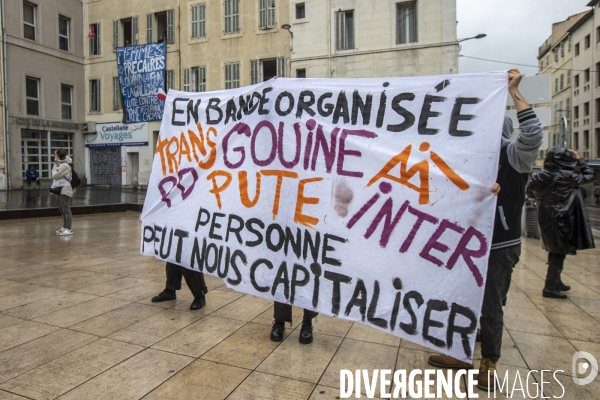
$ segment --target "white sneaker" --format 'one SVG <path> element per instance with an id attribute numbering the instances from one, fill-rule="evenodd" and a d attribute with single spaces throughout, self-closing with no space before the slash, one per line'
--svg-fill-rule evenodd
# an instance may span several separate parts
<path id="1" fill-rule="evenodd" d="M 60 233 L 62 232 L 66 229 L 63 227 L 62 227 L 60 229 L 56 231 L 56 234 L 58 235 L 62 234 Z"/>
<path id="2" fill-rule="evenodd" d="M 64 229 L 63 231 L 59 233 L 59 236 L 64 236 L 73 235 L 73 231 L 68 229 Z"/>

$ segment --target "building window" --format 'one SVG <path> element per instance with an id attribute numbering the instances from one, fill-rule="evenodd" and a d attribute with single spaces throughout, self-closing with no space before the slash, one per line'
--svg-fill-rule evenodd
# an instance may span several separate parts
<path id="1" fill-rule="evenodd" d="M 206 36 L 206 4 L 196 4 L 191 6 L 191 38 L 194 39 L 202 38 Z"/>
<path id="2" fill-rule="evenodd" d="M 174 9 L 170 9 L 162 12 L 147 14 L 147 43 L 155 43 L 153 42 L 161 43 L 165 41 L 170 44 L 174 43 L 175 39 L 174 13 Z"/>
<path id="3" fill-rule="evenodd" d="M 259 0 L 259 29 L 269 29 L 277 27 L 276 18 L 276 0 Z"/>
<path id="4" fill-rule="evenodd" d="M 228 63 L 224 65 L 225 71 L 225 89 L 240 88 L 240 62 L 236 63 Z"/>
<path id="5" fill-rule="evenodd" d="M 591 36 L 589 35 L 588 34 L 585 38 L 585 49 L 588 49 L 591 45 Z"/>
<path id="6" fill-rule="evenodd" d="M 347 50 L 354 49 L 354 14 L 353 9 L 349 11 L 339 11 L 335 13 L 336 19 L 336 50 Z"/>
<path id="7" fill-rule="evenodd" d="M 69 45 L 70 23 L 70 19 L 59 15 L 59 47 L 61 50 L 68 51 L 69 49 Z"/>
<path id="8" fill-rule="evenodd" d="M 250 82 L 252 85 L 267 81 L 275 76 L 284 77 L 286 76 L 286 62 L 285 57 L 279 57 L 272 59 L 250 60 Z"/>
<path id="9" fill-rule="evenodd" d="M 573 37 L 569 36 L 568 43 L 568 51 L 571 52 L 572 48 L 572 38 Z"/>
<path id="10" fill-rule="evenodd" d="M 121 102 L 122 96 L 120 82 L 118 77 L 113 77 L 113 110 L 118 110 L 122 108 L 122 100 Z"/>
<path id="11" fill-rule="evenodd" d="M 589 83 L 590 79 L 590 70 L 589 68 L 584 71 L 584 81 L 585 83 Z"/>
<path id="12" fill-rule="evenodd" d="M 73 134 L 57 132 L 49 132 L 50 144 L 48 141 L 48 132 L 21 130 L 21 146 L 23 179 L 25 179 L 25 172 L 32 164 L 39 172 L 40 178 L 51 178 L 52 159 L 54 152 L 60 148 L 66 149 L 68 155 L 72 157 L 73 151 Z"/>
<path id="13" fill-rule="evenodd" d="M 596 30 L 596 34 L 597 42 L 600 42 L 600 27 L 597 27 Z"/>
<path id="14" fill-rule="evenodd" d="M 596 86 L 600 86 L 600 63 L 596 63 L 595 67 L 596 81 Z"/>
<path id="15" fill-rule="evenodd" d="M 97 112 L 101 110 L 101 81 L 98 79 L 89 81 L 90 105 L 90 112 Z"/>
<path id="16" fill-rule="evenodd" d="M 166 73 L 166 81 L 165 79 L 166 85 L 166 91 L 168 91 L 170 89 L 174 89 L 175 87 L 175 81 L 174 83 L 175 77 L 175 70 L 167 70 Z"/>
<path id="17" fill-rule="evenodd" d="M 36 17 L 37 7 L 33 4 L 27 2 L 23 2 L 23 17 L 24 35 L 25 39 L 36 40 Z"/>
<path id="18" fill-rule="evenodd" d="M 565 49 L 564 42 L 561 42 L 560 47 L 561 57 L 564 58 L 565 54 Z"/>
<path id="19" fill-rule="evenodd" d="M 554 61 L 557 62 L 558 62 L 559 58 L 558 53 L 558 47 L 555 47 L 553 50 L 554 57 Z"/>
<path id="20" fill-rule="evenodd" d="M 113 49 L 115 52 L 117 47 L 126 47 L 138 44 L 138 28 L 139 24 L 138 22 L 139 18 L 137 16 L 130 18 L 113 21 Z"/>
<path id="21" fill-rule="evenodd" d="M 295 17 L 297 20 L 306 18 L 306 8 L 305 3 L 297 3 L 295 6 Z"/>
<path id="22" fill-rule="evenodd" d="M 296 78 L 306 78 L 306 69 L 297 69 L 296 72 Z"/>
<path id="23" fill-rule="evenodd" d="M 595 100 L 595 112 L 596 122 L 600 122 L 600 98 L 599 98 Z"/>
<path id="24" fill-rule="evenodd" d="M 579 87 L 580 82 L 580 78 L 579 74 L 574 77 L 574 85 L 576 88 Z"/>
<path id="25" fill-rule="evenodd" d="M 184 91 L 193 92 L 206 92 L 206 66 L 201 67 L 195 67 L 189 68 L 184 70 L 183 78 L 184 82 Z M 239 88 L 239 68 L 238 71 L 238 86 L 234 86 Z M 227 74 L 227 68 L 226 71 Z"/>
<path id="26" fill-rule="evenodd" d="M 561 74 L 560 81 L 560 90 L 563 90 L 564 88 L 564 74 Z"/>
<path id="27" fill-rule="evenodd" d="M 579 106 L 575 106 L 573 112 L 574 110 L 574 118 L 575 120 L 579 119 Z"/>
<path id="28" fill-rule="evenodd" d="M 579 56 L 580 52 L 580 44 L 578 43 L 576 44 L 575 45 L 575 56 Z"/>
<path id="29" fill-rule="evenodd" d="M 413 43 L 417 42 L 417 34 L 416 1 L 410 2 L 397 4 L 397 14 L 396 18 L 397 24 L 397 36 L 396 43 L 399 44 Z"/>
<path id="30" fill-rule="evenodd" d="M 587 102 L 583 105 L 583 116 L 585 117 L 589 117 L 590 113 L 590 104 L 591 103 Z"/>
<path id="31" fill-rule="evenodd" d="M 589 148 L 589 130 L 585 130 L 583 133 L 583 146 L 584 150 L 590 149 Z"/>
<path id="32" fill-rule="evenodd" d="M 66 119 L 71 120 L 72 118 L 72 86 L 61 84 L 61 111 L 62 119 Z"/>
<path id="33" fill-rule="evenodd" d="M 240 31 L 239 1 L 240 0 L 224 0 L 224 33 L 227 34 L 236 33 Z"/>
<path id="34" fill-rule="evenodd" d="M 600 157 L 600 128 L 596 128 L 595 133 L 596 152 L 595 158 L 596 156 L 596 158 Z"/>
<path id="35" fill-rule="evenodd" d="M 569 70 L 567 72 L 567 86 L 571 85 L 571 80 L 572 72 L 573 71 Z"/>
<path id="36" fill-rule="evenodd" d="M 95 24 L 91 24 L 89 28 L 88 37 L 89 37 L 90 55 L 97 55 L 101 54 L 100 30 L 100 22 Z"/>
<path id="37" fill-rule="evenodd" d="M 546 66 L 549 67 L 550 65 L 550 59 L 548 54 L 546 57 Z"/>
<path id="38" fill-rule="evenodd" d="M 555 78 L 555 92 L 556 94 L 559 90 L 559 79 L 557 78 Z"/>
<path id="39" fill-rule="evenodd" d="M 575 132 L 573 135 L 574 150 L 575 149 L 577 152 L 579 149 L 579 137 L 578 132 Z"/>
<path id="40" fill-rule="evenodd" d="M 570 98 L 567 98 L 566 101 L 566 110 L 569 112 L 568 115 L 570 114 L 571 106 L 571 102 Z"/>
<path id="41" fill-rule="evenodd" d="M 27 115 L 40 115 L 40 80 L 36 78 L 26 77 L 26 107 Z"/>

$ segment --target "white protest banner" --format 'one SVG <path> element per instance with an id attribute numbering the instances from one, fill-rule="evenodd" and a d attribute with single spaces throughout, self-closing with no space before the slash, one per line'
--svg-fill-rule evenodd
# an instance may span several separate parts
<path id="1" fill-rule="evenodd" d="M 398 78 L 356 79 L 274 79 L 259 85 L 207 93 L 169 91 L 142 215 L 141 253 L 223 278 L 228 288 L 361 323 L 467 361 L 472 358 L 493 229 L 495 197 L 490 193 L 496 179 L 508 79 L 506 73 Z"/>

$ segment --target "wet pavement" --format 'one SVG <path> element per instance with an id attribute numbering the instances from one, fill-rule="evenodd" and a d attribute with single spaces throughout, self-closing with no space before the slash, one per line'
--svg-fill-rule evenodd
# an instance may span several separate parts
<path id="1" fill-rule="evenodd" d="M 116 187 L 85 186 L 77 188 L 72 201 L 72 207 L 104 205 L 109 204 L 143 204 L 146 192 L 145 190 L 131 189 Z M 52 195 L 48 189 L 37 189 L 32 189 L 5 191 L 0 191 L 0 210 L 18 210 L 25 209 L 58 208 L 56 196 Z"/>
<path id="2" fill-rule="evenodd" d="M 207 306 L 199 311 L 189 311 L 192 295 L 184 285 L 175 301 L 152 303 L 150 299 L 164 288 L 165 275 L 164 262 L 139 255 L 140 226 L 137 212 L 123 212 L 110 214 L 75 216 L 72 237 L 57 237 L 54 232 L 61 224 L 61 217 L 0 221 L 0 399 L 34 398 L 39 399 L 253 399 L 335 399 L 340 397 L 340 369 L 426 369 L 430 350 L 359 324 L 321 315 L 315 325 L 315 340 L 309 345 L 298 344 L 301 311 L 294 308 L 294 324 L 286 327 L 286 339 L 278 344 L 269 340 L 273 309 L 269 301 L 229 290 L 220 279 L 208 276 Z M 498 371 L 503 375 L 508 369 L 512 381 L 517 370 L 524 381 L 531 370 L 530 381 L 541 382 L 540 370 L 560 370 L 556 376 L 565 389 L 564 399 L 600 399 L 600 376 L 586 386 L 575 386 L 571 377 L 573 356 L 576 350 L 585 351 L 600 359 L 600 249 L 583 251 L 576 257 L 567 257 L 563 280 L 572 287 L 567 300 L 544 299 L 541 295 L 546 269 L 546 255 L 537 240 L 524 239 L 522 257 L 514 272 L 505 313 L 504 341 Z M 561 397 L 562 389 L 548 373 L 543 395 Z M 480 351 L 477 343 L 474 364 L 478 368 Z M 482 399 L 488 396 L 477 390 Z"/>

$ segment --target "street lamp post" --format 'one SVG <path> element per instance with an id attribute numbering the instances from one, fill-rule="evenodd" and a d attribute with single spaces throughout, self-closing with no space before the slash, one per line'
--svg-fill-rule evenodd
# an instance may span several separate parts
<path id="1" fill-rule="evenodd" d="M 473 37 L 465 38 L 457 40 L 458 43 L 469 40 L 474 39 L 479 39 L 484 38 L 488 35 L 486 34 L 479 34 Z"/>

